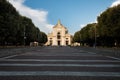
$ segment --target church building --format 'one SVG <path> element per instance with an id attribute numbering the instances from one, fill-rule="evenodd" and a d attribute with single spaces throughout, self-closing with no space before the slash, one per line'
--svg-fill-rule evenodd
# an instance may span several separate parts
<path id="1" fill-rule="evenodd" d="M 73 44 L 72 43 L 72 35 L 69 34 L 67 28 L 62 25 L 60 21 L 60 19 L 57 24 L 53 27 L 53 31 L 47 35 L 48 39 L 48 43 L 47 41 L 46 45 L 55 46 L 65 46 Z"/>

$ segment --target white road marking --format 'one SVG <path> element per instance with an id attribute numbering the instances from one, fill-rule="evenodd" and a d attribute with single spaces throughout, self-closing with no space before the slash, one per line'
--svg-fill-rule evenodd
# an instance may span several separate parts
<path id="1" fill-rule="evenodd" d="M 7 64 L 3 63 L 5 64 L 0 64 L 0 66 L 28 66 L 26 67 L 33 66 L 37 66 L 41 67 L 45 66 L 52 67 L 120 67 L 120 65 L 106 64 Z"/>
<path id="2" fill-rule="evenodd" d="M 25 55 L 29 52 L 25 52 L 27 53 L 16 54 L 8 56 L 2 57 L 1 56 L 0 61 L 2 59 L 6 59 L 18 56 L 23 55 Z"/>
<path id="3" fill-rule="evenodd" d="M 71 55 L 67 54 L 69 55 L 59 54 L 45 54 L 47 55 L 43 54 L 45 55 L 41 54 L 26 54 L 23 56 L 44 56 L 42 57 L 47 56 L 52 57 L 56 56 L 57 57 L 61 56 L 68 57 L 72 56 L 73 57 L 79 57 L 77 56 L 82 57 L 82 56 L 85 57 L 83 56 L 88 57 L 98 57 L 102 55 L 93 55 L 89 54 L 91 55 L 87 54 L 88 55 L 84 54 L 69 54 Z"/>
<path id="4" fill-rule="evenodd" d="M 46 62 L 120 62 L 119 60 L 67 60 L 69 59 L 65 60 L 60 60 L 62 59 L 57 60 L 51 59 L 53 60 L 47 60 L 33 59 L 0 59 L 0 61 L 16 61 L 14 62 L 21 61 L 21 62 L 24 61 L 22 62 L 27 61 L 33 61 Z"/>
<path id="5" fill-rule="evenodd" d="M 88 53 L 96 55 L 96 53 L 92 52 L 85 51 Z"/>
<path id="6" fill-rule="evenodd" d="M 2 58 L 3 59 L 11 58 L 19 55 L 20 54 L 16 54 L 16 55 L 7 56 Z"/>
<path id="7" fill-rule="evenodd" d="M 118 58 L 110 56 L 106 56 L 106 57 L 118 60 L 120 60 L 120 58 Z"/>
<path id="8" fill-rule="evenodd" d="M 118 60 L 120 60 L 120 58 L 118 58 L 110 56 L 106 56 L 106 57 Z M 95 52 L 84 51 L 91 54 L 97 54 L 95 55 L 100 56 L 100 54 L 94 53 Z M 101 55 L 101 56 L 102 56 L 103 55 Z"/>
<path id="9" fill-rule="evenodd" d="M 47 76 L 85 76 L 100 77 L 120 77 L 120 73 L 118 72 L 76 72 L 62 71 L 19 71 L 21 72 L 17 71 L 0 71 L 0 76 L 44 76 L 42 75 Z"/>

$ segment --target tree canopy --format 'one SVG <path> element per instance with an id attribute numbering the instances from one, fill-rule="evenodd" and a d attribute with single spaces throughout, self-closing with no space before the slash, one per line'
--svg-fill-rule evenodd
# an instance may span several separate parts
<path id="1" fill-rule="evenodd" d="M 120 5 L 117 6 L 109 8 L 106 10 L 101 14 L 100 15 L 97 19 L 98 23 L 95 23 L 89 24 L 84 27 L 80 30 L 81 31 L 76 32 L 81 34 L 76 34 L 75 32 L 74 37 L 76 39 L 78 40 L 74 40 L 75 42 L 79 42 L 84 44 L 85 42 L 88 45 L 93 45 L 95 42 L 95 38 L 97 42 L 97 45 L 102 46 L 120 46 L 120 34 L 119 36 L 120 32 Z M 78 39 L 77 39 L 76 35 L 77 36 L 82 36 Z"/>
<path id="2" fill-rule="evenodd" d="M 98 22 L 98 26 L 97 29 L 98 27 L 98 32 L 100 36 L 101 37 L 106 39 L 105 37 L 107 37 L 107 39 L 109 38 L 109 39 L 110 40 L 105 40 L 107 41 L 105 42 L 110 41 L 110 44 L 113 45 L 115 44 L 113 43 L 117 43 L 117 45 L 120 45 L 120 35 L 117 34 L 120 34 L 120 5 L 116 6 L 111 8 L 109 8 L 105 11 L 97 18 Z"/>
<path id="3" fill-rule="evenodd" d="M 8 1 L 4 0 L 0 0 L 0 45 L 23 45 L 24 43 L 24 39 L 27 46 L 28 45 L 29 45 L 30 42 L 37 41 L 41 43 L 45 43 L 47 41 L 46 37 L 47 35 L 43 32 L 40 31 L 39 28 L 34 25 L 31 19 L 28 18 L 20 15 L 16 10 Z"/>

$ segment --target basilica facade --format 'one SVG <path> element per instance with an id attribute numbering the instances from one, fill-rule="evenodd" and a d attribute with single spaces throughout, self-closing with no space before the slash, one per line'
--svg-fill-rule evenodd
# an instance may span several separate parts
<path id="1" fill-rule="evenodd" d="M 53 31 L 47 35 L 48 39 L 48 43 L 47 41 L 46 45 L 55 46 L 65 46 L 73 44 L 72 43 L 72 35 L 69 34 L 67 28 L 62 25 L 60 21 L 60 19 L 57 24 L 53 27 Z"/>

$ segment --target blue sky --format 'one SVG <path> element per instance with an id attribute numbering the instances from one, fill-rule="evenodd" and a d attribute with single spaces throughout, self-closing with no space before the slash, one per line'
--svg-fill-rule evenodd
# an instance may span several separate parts
<path id="1" fill-rule="evenodd" d="M 41 21 L 40 23 L 42 24 L 37 24 L 37 25 L 40 29 L 42 31 L 47 33 L 51 31 L 52 26 L 56 24 L 58 20 L 59 19 L 60 19 L 63 25 L 68 28 L 69 32 L 72 34 L 73 34 L 77 31 L 81 29 L 81 26 L 82 28 L 84 24 L 85 25 L 89 23 L 96 22 L 97 17 L 100 13 L 104 11 L 108 8 L 114 3 L 119 1 L 120 3 L 120 0 L 11 0 L 13 5 L 15 5 L 14 1 L 18 1 L 24 9 L 27 8 L 32 10 L 36 10 L 37 11 L 38 9 L 38 13 L 40 13 L 41 16 L 37 16 L 40 17 L 38 18 L 43 17 L 41 18 L 44 24 L 43 25 Z M 29 12 L 28 10 L 29 13 L 25 13 L 28 15 L 30 14 L 30 10 Z M 24 13 L 25 9 L 24 11 L 20 11 L 20 12 Z M 36 24 L 37 23 L 37 19 L 36 22 L 32 21 Z M 46 23 L 48 27 L 45 26 L 45 22 Z M 19 5 L 15 6 L 17 8 L 18 6 Z M 16 9 L 19 11 L 19 9 L 21 8 Z M 49 30 L 46 29 L 49 27 Z M 33 15 L 37 15 L 35 14 L 33 14 Z M 34 17 L 29 17 L 32 18 Z M 38 22 L 39 23 L 40 19 Z M 45 28 L 42 27 L 47 27 Z M 32 12 L 34 13 L 34 11 Z M 30 16 L 32 16 L 31 14 Z M 38 15 L 40 14 L 37 14 Z"/>

